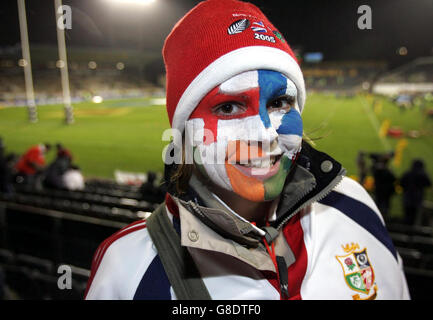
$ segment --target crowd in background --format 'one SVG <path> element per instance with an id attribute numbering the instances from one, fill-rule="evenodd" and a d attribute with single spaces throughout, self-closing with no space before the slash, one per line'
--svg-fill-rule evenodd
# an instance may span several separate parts
<path id="1" fill-rule="evenodd" d="M 54 159 L 51 163 L 47 163 L 46 157 L 49 152 L 54 149 L 50 143 L 43 143 L 31 146 L 21 155 L 17 155 L 13 153 L 6 153 L 6 149 L 0 137 L 0 192 L 6 194 L 14 193 L 14 185 L 17 184 L 23 185 L 40 190 L 44 188 L 51 188 L 69 190 L 80 190 L 84 189 L 84 178 L 78 166 L 73 163 L 73 156 L 69 150 L 59 143 L 55 144 L 55 150 L 56 154 Z"/>
<path id="2" fill-rule="evenodd" d="M 420 159 L 414 159 L 410 168 L 403 173 L 401 177 L 397 177 L 390 168 L 389 164 L 394 155 L 394 152 L 381 154 L 377 153 L 366 153 L 361 151 L 358 155 L 357 160 L 357 164 L 359 172 L 359 183 L 364 184 L 369 172 L 374 180 L 374 191 L 373 189 L 374 198 L 379 209 L 385 219 L 390 218 L 390 208 L 392 196 L 396 193 L 396 186 L 402 187 L 402 204 L 404 213 L 403 222 L 409 225 L 414 225 L 419 216 L 423 203 L 425 190 L 433 185 L 426 171 L 424 162 Z M 370 173 L 366 160 L 367 155 L 371 160 Z"/>

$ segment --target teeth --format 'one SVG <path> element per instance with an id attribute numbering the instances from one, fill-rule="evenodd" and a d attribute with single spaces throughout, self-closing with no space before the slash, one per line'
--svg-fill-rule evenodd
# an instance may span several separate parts
<path id="1" fill-rule="evenodd" d="M 259 159 L 253 159 L 252 161 L 251 159 L 252 166 L 255 167 L 262 167 L 261 165 L 262 161 Z"/>
<path id="2" fill-rule="evenodd" d="M 261 161 L 261 168 L 265 168 L 270 167 L 271 163 L 270 159 L 268 158 Z"/>
<path id="3" fill-rule="evenodd" d="M 256 159 L 248 160 L 250 161 L 246 164 L 242 163 L 237 163 L 246 167 L 263 168 L 268 168 L 275 164 L 277 160 L 278 156 L 270 156 L 272 157 L 261 159 Z"/>

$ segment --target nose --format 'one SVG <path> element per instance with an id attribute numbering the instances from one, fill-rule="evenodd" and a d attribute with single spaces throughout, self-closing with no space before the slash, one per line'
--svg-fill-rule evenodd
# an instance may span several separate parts
<path id="1" fill-rule="evenodd" d="M 271 156 L 274 155 L 278 155 L 282 152 L 280 148 L 278 143 L 278 139 L 279 135 L 278 136 L 277 128 L 274 127 L 270 121 L 269 122 L 270 125 L 267 128 L 263 121 L 260 121 L 260 125 L 258 127 L 256 132 L 258 133 L 257 140 L 261 142 L 263 152 L 267 155 Z"/>

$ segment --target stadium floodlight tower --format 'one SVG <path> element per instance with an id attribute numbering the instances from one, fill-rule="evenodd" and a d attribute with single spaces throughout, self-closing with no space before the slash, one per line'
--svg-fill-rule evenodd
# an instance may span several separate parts
<path id="1" fill-rule="evenodd" d="M 74 122 L 73 109 L 71 102 L 70 89 L 69 82 L 68 67 L 66 49 L 64 30 L 64 25 L 59 25 L 62 18 L 63 11 L 62 0 L 55 0 L 54 3 L 55 4 L 56 22 L 57 36 L 58 44 L 59 60 L 58 66 L 60 70 L 61 76 L 61 80 L 63 95 L 63 99 L 65 115 L 65 121 L 67 124 L 71 124 Z"/>
<path id="2" fill-rule="evenodd" d="M 25 0 L 17 0 L 19 15 L 20 35 L 21 39 L 22 55 L 22 60 L 20 60 L 21 65 L 24 70 L 25 84 L 27 105 L 28 109 L 29 121 L 33 123 L 37 122 L 38 120 L 36 103 L 35 102 L 33 82 L 32 78 L 32 74 L 30 54 L 28 37 L 27 22 L 25 4 Z"/>

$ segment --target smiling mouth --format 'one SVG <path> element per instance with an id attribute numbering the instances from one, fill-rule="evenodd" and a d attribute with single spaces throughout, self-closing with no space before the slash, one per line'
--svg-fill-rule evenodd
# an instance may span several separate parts
<path id="1" fill-rule="evenodd" d="M 279 171 L 281 160 L 282 155 L 271 156 L 265 158 L 253 159 L 248 161 L 248 163 L 243 163 L 237 162 L 232 164 L 234 167 L 246 176 L 250 176 L 262 181 L 267 179 L 275 175 Z"/>
<path id="2" fill-rule="evenodd" d="M 234 164 L 241 166 L 248 168 L 270 168 L 276 164 L 281 158 L 282 154 L 278 155 L 273 155 L 268 157 L 252 159 L 248 159 L 247 163 L 244 162 L 246 161 L 238 161 Z"/>

